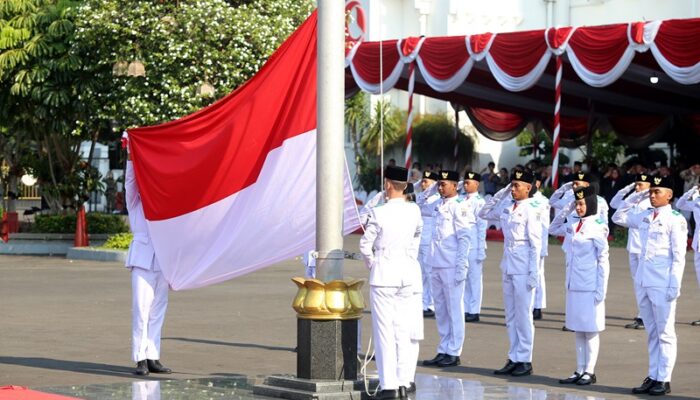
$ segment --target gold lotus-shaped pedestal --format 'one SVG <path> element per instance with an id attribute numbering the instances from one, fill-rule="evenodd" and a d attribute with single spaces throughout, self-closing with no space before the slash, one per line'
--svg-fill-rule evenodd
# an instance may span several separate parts
<path id="1" fill-rule="evenodd" d="M 298 291 L 293 301 L 292 306 L 297 313 L 297 317 L 301 319 L 328 320 L 344 320 L 359 319 L 365 307 L 364 299 L 360 290 L 366 280 L 335 280 L 325 283 L 319 280 L 296 277 L 291 279 L 298 287 Z"/>

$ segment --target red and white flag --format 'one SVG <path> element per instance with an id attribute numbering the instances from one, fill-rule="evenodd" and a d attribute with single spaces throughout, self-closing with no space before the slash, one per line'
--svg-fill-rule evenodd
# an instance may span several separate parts
<path id="1" fill-rule="evenodd" d="M 315 245 L 316 215 L 316 78 L 317 74 L 316 17 L 315 11 L 281 46 L 254 77 L 234 92 L 210 106 L 184 118 L 157 126 L 132 129 L 128 131 L 130 152 L 150 234 L 161 269 L 174 290 L 189 289 L 217 283 L 254 271 L 313 249 Z M 346 168 L 345 184 L 344 233 L 350 233 L 360 226 L 349 174 Z"/>

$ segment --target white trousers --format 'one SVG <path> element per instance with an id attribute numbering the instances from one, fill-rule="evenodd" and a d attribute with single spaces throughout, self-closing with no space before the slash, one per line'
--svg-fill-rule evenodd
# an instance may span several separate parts
<path id="1" fill-rule="evenodd" d="M 534 308 L 543 309 L 547 307 L 546 294 L 545 266 L 545 257 L 540 257 L 538 268 L 540 273 L 539 287 L 535 289 L 535 293 Z"/>
<path id="2" fill-rule="evenodd" d="M 421 266 L 423 291 L 422 294 L 422 310 L 434 309 L 434 308 L 431 284 L 431 267 L 427 260 L 429 248 L 429 245 L 420 245 L 419 248 L 418 260 Z"/>
<path id="3" fill-rule="evenodd" d="M 435 306 L 435 314 L 437 327 L 440 341 L 436 352 L 455 356 L 461 356 L 465 336 L 464 305 L 463 300 L 465 281 L 461 281 L 458 285 L 455 281 L 455 268 L 432 268 L 432 279 L 433 295 Z"/>
<path id="4" fill-rule="evenodd" d="M 410 330 L 410 340 L 407 349 L 407 356 L 400 359 L 406 362 L 399 365 L 399 370 L 406 372 L 398 375 L 410 377 L 410 382 L 401 382 L 400 385 L 408 388 L 411 382 L 415 382 L 415 375 L 419 356 L 420 342 L 424 337 L 424 330 L 422 300 L 422 292 L 413 292 L 410 299 L 411 309 L 410 313 L 413 324 Z"/>
<path id="5" fill-rule="evenodd" d="M 695 251 L 694 254 L 694 263 L 697 281 L 698 281 L 698 285 L 700 288 L 700 251 Z"/>
<path id="6" fill-rule="evenodd" d="M 598 332 L 577 332 L 575 334 L 575 344 L 577 359 L 577 367 L 576 371 L 580 374 L 587 372 L 592 374 L 595 372 L 595 368 L 599 352 L 600 341 Z"/>
<path id="7" fill-rule="evenodd" d="M 667 288 L 641 288 L 640 314 L 643 319 L 648 338 L 649 368 L 648 376 L 652 379 L 664 382 L 670 382 L 677 355 L 677 339 L 675 329 L 676 300 L 670 302 L 666 300 Z"/>
<path id="8" fill-rule="evenodd" d="M 469 266 L 468 271 L 464 294 L 464 309 L 466 313 L 473 314 L 480 314 L 482 304 L 483 290 L 483 261 L 478 261 L 476 251 L 470 251 L 468 259 Z"/>
<path id="9" fill-rule="evenodd" d="M 638 311 L 637 318 L 642 318 L 639 311 L 640 299 L 640 289 L 635 281 L 635 278 L 639 263 L 640 259 L 640 254 L 636 253 L 629 253 L 629 262 L 631 275 L 634 288 L 635 300 L 637 305 Z"/>
<path id="10" fill-rule="evenodd" d="M 406 317 L 410 315 L 412 290 L 410 286 L 402 287 L 388 287 L 370 286 L 370 302 L 372 314 L 372 329 L 375 342 L 375 359 L 379 375 L 380 385 L 383 390 L 397 390 L 401 385 L 406 386 L 414 379 L 407 365 L 414 364 L 413 370 L 415 371 L 416 357 L 412 351 L 410 338 L 412 323 L 412 319 Z"/>
<path id="11" fill-rule="evenodd" d="M 133 360 L 137 362 L 147 359 L 155 360 L 160 359 L 161 330 L 163 325 L 168 302 L 168 285 L 161 271 L 154 271 L 133 267 L 131 272 L 132 280 L 132 352 Z"/>
<path id="12" fill-rule="evenodd" d="M 534 326 L 532 313 L 534 301 L 534 289 L 528 289 L 527 284 L 528 275 L 513 275 L 503 274 L 503 290 L 506 324 L 510 345 L 508 354 L 508 358 L 514 362 L 531 362 L 534 340 Z"/>

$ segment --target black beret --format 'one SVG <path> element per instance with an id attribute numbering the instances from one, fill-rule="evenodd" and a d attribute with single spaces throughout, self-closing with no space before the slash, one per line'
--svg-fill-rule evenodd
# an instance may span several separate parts
<path id="1" fill-rule="evenodd" d="M 660 187 L 669 189 L 673 190 L 673 184 L 672 180 L 668 177 L 657 176 L 653 176 L 652 178 L 651 176 L 651 186 L 652 188 L 656 187 Z"/>
<path id="2" fill-rule="evenodd" d="M 480 182 L 481 180 L 481 176 L 480 174 L 475 172 L 467 171 L 464 176 L 464 180 L 474 180 Z"/>
<path id="3" fill-rule="evenodd" d="M 651 180 L 652 176 L 648 174 L 644 173 L 640 174 L 637 174 L 636 177 L 635 182 L 651 182 Z"/>
<path id="4" fill-rule="evenodd" d="M 582 172 L 578 172 L 573 174 L 573 181 L 582 181 L 590 183 L 591 182 L 591 178 L 590 174 Z"/>
<path id="5" fill-rule="evenodd" d="M 521 181 L 527 183 L 532 184 L 534 180 L 533 174 L 531 172 L 527 171 L 516 171 L 512 174 L 511 179 L 511 181 Z"/>
<path id="6" fill-rule="evenodd" d="M 575 199 L 578 200 L 590 197 L 596 197 L 597 195 L 595 190 L 592 186 L 588 186 L 588 187 L 579 188 L 574 191 Z"/>
<path id="7" fill-rule="evenodd" d="M 446 180 L 458 182 L 459 180 L 459 175 L 457 171 L 447 170 L 441 170 L 439 173 L 439 180 Z"/>
<path id="8" fill-rule="evenodd" d="M 424 179 L 434 180 L 435 181 L 439 180 L 439 176 L 438 173 L 431 171 L 424 171 L 423 176 Z"/>
<path id="9" fill-rule="evenodd" d="M 408 178 L 408 171 L 406 168 L 395 166 L 387 166 L 385 170 L 384 177 L 390 180 L 402 182 L 407 182 Z"/>

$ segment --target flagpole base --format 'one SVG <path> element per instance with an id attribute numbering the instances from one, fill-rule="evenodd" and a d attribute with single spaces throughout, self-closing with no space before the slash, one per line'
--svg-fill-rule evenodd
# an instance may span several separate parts
<path id="1" fill-rule="evenodd" d="M 253 390 L 253 394 L 267 397 L 300 400 L 368 400 L 371 398 L 366 394 L 363 380 L 312 380 L 283 375 L 274 375 L 266 378 L 263 384 L 254 386 Z M 368 381 L 370 393 L 374 391 L 378 385 L 378 381 L 374 379 Z"/>

